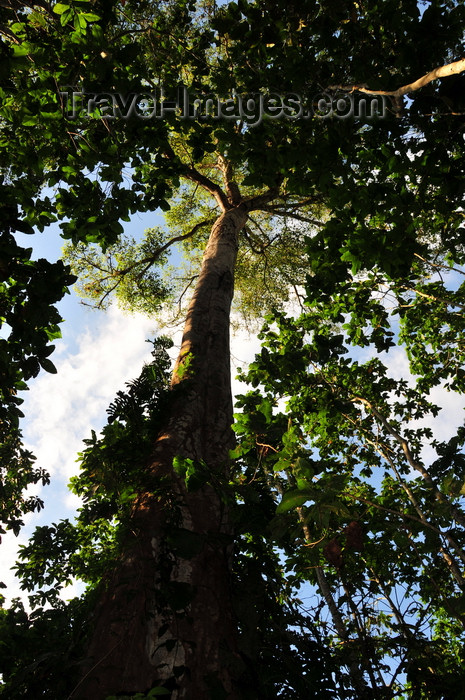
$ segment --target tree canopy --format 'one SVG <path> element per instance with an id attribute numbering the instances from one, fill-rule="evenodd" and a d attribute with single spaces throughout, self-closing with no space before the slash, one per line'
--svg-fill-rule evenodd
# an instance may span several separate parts
<path id="1" fill-rule="evenodd" d="M 465 511 L 464 425 L 444 442 L 431 428 L 441 409 L 434 397 L 464 392 L 463 75 L 463 4 L 450 0 L 361 2 L 216 2 L 72 0 L 59 4 L 0 2 L 0 157 L 2 216 L 0 267 L 2 434 L 0 511 L 3 527 L 19 531 L 22 515 L 42 503 L 22 496 L 27 484 L 49 479 L 21 444 L 19 391 L 42 370 L 54 372 L 51 356 L 61 321 L 54 305 L 78 277 L 84 297 L 103 309 L 114 294 L 125 307 L 154 315 L 169 301 L 187 321 L 183 346 L 170 383 L 165 339 L 154 340 L 153 362 L 112 403 L 104 430 L 85 439 L 80 472 L 70 486 L 84 501 L 76 520 L 38 529 L 21 554 L 17 571 L 35 609 L 28 615 L 19 600 L 0 617 L 2 694 L 10 698 L 79 697 L 85 648 L 115 586 L 112 570 L 125 572 L 135 555 L 130 536 L 148 529 L 142 515 L 153 507 L 159 572 L 157 611 L 182 629 L 197 604 L 192 579 L 174 578 L 176 571 L 197 570 L 207 551 L 227 562 L 218 579 L 232 600 L 220 599 L 235 640 L 221 664 L 229 674 L 203 673 L 211 698 L 431 698 L 461 697 L 465 648 Z M 206 310 L 201 281 L 218 268 L 218 286 L 231 296 L 233 267 L 239 308 L 247 323 L 264 320 L 261 351 L 242 377 L 251 389 L 237 400 L 234 446 L 229 437 L 227 366 L 208 368 L 197 353 L 198 318 L 208 316 L 204 343 L 227 321 L 225 307 Z M 209 417 L 206 458 L 178 442 L 157 471 L 150 466 L 164 435 L 181 434 L 193 414 L 192 392 Z M 32 234 L 59 220 L 66 246 L 65 261 L 31 260 L 31 251 L 16 242 L 15 231 Z M 152 686 L 119 688 L 125 697 L 179 696 L 187 667 L 170 660 L 171 677 L 157 676 Z M 124 239 L 122 224 L 133 212 L 165 210 L 166 227 L 148 230 L 138 241 Z M 195 377 L 223 387 L 217 431 Z M 221 514 L 220 526 L 191 524 L 186 514 L 210 502 Z M 83 597 L 64 604 L 58 594 L 73 576 L 88 584 Z M 187 268 L 175 273 L 169 256 L 175 244 L 181 244 Z M 181 647 L 159 631 L 166 658 Z M 393 371 L 393 355 L 403 351 L 408 372 Z M 287 314 L 285 301 L 295 292 L 299 310 Z M 226 250 L 232 262 L 221 268 L 219 251 Z"/>

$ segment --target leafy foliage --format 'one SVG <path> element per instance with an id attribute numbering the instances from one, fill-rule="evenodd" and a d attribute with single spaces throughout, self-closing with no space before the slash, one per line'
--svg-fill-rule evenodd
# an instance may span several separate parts
<path id="1" fill-rule="evenodd" d="M 34 456 L 22 446 L 19 419 L 24 415 L 19 407 L 24 400 L 17 393 L 27 389 L 27 381 L 37 376 L 40 370 L 56 373 L 55 367 L 49 358 L 55 347 L 51 342 L 61 336 L 59 328 L 60 317 L 53 304 L 60 299 L 75 278 L 69 274 L 69 269 L 60 261 L 52 263 L 44 259 L 31 261 L 31 249 L 24 249 L 16 243 L 10 229 L 19 227 L 10 221 L 7 215 L 3 221 L 4 229 L 0 237 L 0 326 L 4 331 L 0 341 L 0 533 L 5 526 L 17 534 L 22 523 L 22 515 L 43 507 L 40 499 L 33 497 L 23 498 L 24 491 L 30 484 L 47 483 L 49 479 L 45 470 L 34 468 Z"/>
<path id="2" fill-rule="evenodd" d="M 85 636 L 85 626 L 88 607 L 86 602 L 75 599 L 66 603 L 57 600 L 53 608 L 38 608 L 28 615 L 21 600 L 15 600 L 7 611 L 0 607 L 0 629 L 3 684 L 0 694 L 12 699 L 42 697 L 56 698 L 65 697 L 79 670 L 79 656 Z M 17 665 L 20 657 L 21 664 Z"/>
<path id="3" fill-rule="evenodd" d="M 309 298 L 307 311 L 298 319 L 279 314 L 271 316 L 261 335 L 265 345 L 245 377 L 256 389 L 241 399 L 237 428 L 243 448 L 259 452 L 257 470 L 262 468 L 281 497 L 269 526 L 272 537 L 287 553 L 286 569 L 294 580 L 310 584 L 329 614 L 334 659 L 351 669 L 353 648 L 368 660 L 362 670 L 367 686 L 392 698 L 403 690 L 410 697 L 449 697 L 460 692 L 465 622 L 463 610 L 465 526 L 463 492 L 463 425 L 448 443 L 438 443 L 431 427 L 440 410 L 427 396 L 428 389 L 441 386 L 462 394 L 459 376 L 452 384 L 443 382 L 450 376 L 441 358 L 448 350 L 452 363 L 461 341 L 449 351 L 445 338 L 452 340 L 452 326 L 457 340 L 462 317 L 461 307 L 445 304 L 456 283 L 455 270 L 436 282 L 424 281 L 390 280 L 376 272 L 341 282 L 328 298 Z M 407 378 L 393 376 L 390 355 L 394 337 L 401 339 L 394 352 L 399 353 L 402 341 L 418 379 L 414 387 Z M 431 345 L 420 348 L 417 334 L 432 326 L 445 335 L 443 344 L 431 333 Z M 428 314 L 418 315 L 418 306 L 428 303 Z M 436 450 L 438 458 L 428 463 L 425 457 Z M 286 413 L 275 411 L 286 399 Z M 336 607 L 327 604 L 329 590 Z M 336 645 L 346 642 L 343 653 Z M 352 684 L 358 679 L 351 671 Z"/>

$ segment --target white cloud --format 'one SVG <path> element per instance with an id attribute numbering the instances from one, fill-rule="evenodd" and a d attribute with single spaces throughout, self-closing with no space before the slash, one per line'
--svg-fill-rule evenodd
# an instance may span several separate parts
<path id="1" fill-rule="evenodd" d="M 114 306 L 104 315 L 93 314 L 86 330 L 77 334 L 74 350 L 68 350 L 72 343 L 67 342 L 65 350 L 51 356 L 59 373 L 55 375 L 42 373 L 31 385 L 22 407 L 26 417 L 22 426 L 26 445 L 37 457 L 37 465 L 46 469 L 51 475 L 51 485 L 42 489 L 33 486 L 31 492 L 40 493 L 46 507 L 39 513 L 27 515 L 19 539 L 11 533 L 4 535 L 0 550 L 0 568 L 3 580 L 8 587 L 4 594 L 8 600 L 22 593 L 10 569 L 16 559 L 19 544 L 26 543 L 35 526 L 51 523 L 67 517 L 72 518 L 81 501 L 66 489 L 70 477 L 78 472 L 77 454 L 83 447 L 82 440 L 90 435 L 91 428 L 97 431 L 106 423 L 106 410 L 118 390 L 123 389 L 126 382 L 138 376 L 144 362 L 150 360 L 151 345 L 145 339 L 155 335 L 155 323 L 146 317 L 125 315 Z"/>
<path id="2" fill-rule="evenodd" d="M 260 342 L 256 336 L 252 335 L 245 330 L 233 332 L 231 339 L 231 366 L 232 388 L 233 396 L 240 394 L 244 394 L 252 388 L 236 379 L 237 374 L 239 369 L 245 369 L 249 363 L 253 361 L 260 348 Z"/>
<path id="3" fill-rule="evenodd" d="M 125 315 L 113 306 L 105 316 L 95 317 L 95 322 L 77 337 L 77 350 L 55 359 L 58 375 L 41 374 L 33 385 L 24 405 L 27 420 L 25 434 L 27 442 L 38 458 L 38 463 L 46 468 L 52 475 L 66 480 L 77 471 L 76 454 L 82 447 L 82 439 L 88 437 L 92 428 L 96 430 L 105 423 L 106 409 L 118 390 L 122 389 L 125 383 L 139 375 L 143 362 L 150 359 L 150 345 L 144 342 L 147 337 L 154 335 L 154 322 L 144 317 Z"/>
<path id="4" fill-rule="evenodd" d="M 432 403 L 442 407 L 437 417 L 429 416 L 421 421 L 418 421 L 417 425 L 431 428 L 434 439 L 442 442 L 446 442 L 457 434 L 457 428 L 464 424 L 465 395 L 449 391 L 442 387 L 435 387 L 431 392 L 429 397 Z M 435 449 L 426 443 L 422 451 L 422 458 L 426 466 L 427 466 L 437 459 L 437 454 Z"/>
<path id="5" fill-rule="evenodd" d="M 464 424 L 465 395 L 446 390 L 442 385 L 433 388 L 427 398 L 432 403 L 440 407 L 440 413 L 436 416 L 429 414 L 421 419 L 415 420 L 408 424 L 408 428 L 414 428 L 427 427 L 431 429 L 435 440 L 446 442 L 456 434 L 458 427 Z M 414 388 L 416 384 L 416 377 L 410 373 L 408 357 L 403 347 L 394 347 L 387 353 L 381 353 L 380 358 L 387 368 L 389 376 L 397 380 L 404 379 L 408 382 L 409 386 Z M 437 457 L 437 453 L 426 440 L 421 455 L 425 465 L 430 465 Z M 369 359 L 367 355 L 363 360 Z"/>

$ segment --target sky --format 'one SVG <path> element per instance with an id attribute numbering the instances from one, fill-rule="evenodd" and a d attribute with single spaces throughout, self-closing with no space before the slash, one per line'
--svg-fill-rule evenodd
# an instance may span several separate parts
<path id="1" fill-rule="evenodd" d="M 19 595 L 26 600 L 12 571 L 19 545 L 25 544 L 36 526 L 50 524 L 64 518 L 73 518 L 81 502 L 67 488 L 69 478 L 78 472 L 77 454 L 83 447 L 83 439 L 90 437 L 91 430 L 99 431 L 106 422 L 106 409 L 125 384 L 139 375 L 144 362 L 151 360 L 151 345 L 145 341 L 160 334 L 156 318 L 124 313 L 114 304 L 105 312 L 96 311 L 82 305 L 74 292 L 61 301 L 58 308 L 64 319 L 62 326 L 62 339 L 56 341 L 56 349 L 51 358 L 58 370 L 56 376 L 43 372 L 31 382 L 22 409 L 26 416 L 22 424 L 26 447 L 37 456 L 37 465 L 46 469 L 51 474 L 51 485 L 42 488 L 37 486 L 30 492 L 39 493 L 45 504 L 43 511 L 25 516 L 25 526 L 17 538 L 10 532 L 3 536 L 0 548 L 0 578 L 8 587 L 2 591 L 8 601 Z M 431 398 L 444 408 L 438 417 L 427 421 L 438 440 L 447 440 L 463 421 L 464 399 L 436 388 Z M 231 349 L 233 393 L 243 393 L 248 389 L 234 379 L 238 366 L 244 367 L 260 348 L 257 338 L 241 331 L 233 336 Z M 58 227 L 44 233 L 27 237 L 27 244 L 34 247 L 33 257 L 46 257 L 53 260 L 59 257 L 62 244 Z M 409 377 L 407 358 L 401 348 L 395 348 L 383 358 L 394 378 Z M 163 223 L 162 216 L 155 214 L 136 215 L 125 228 L 126 233 L 137 238 L 146 228 Z M 180 342 L 181 328 L 173 335 L 175 345 L 171 352 L 174 360 Z M 64 590 L 64 599 L 72 598 L 81 588 L 71 586 Z M 426 448 L 424 456 L 428 463 L 436 457 L 433 450 Z M 168 333 L 165 327 L 160 333 Z"/>

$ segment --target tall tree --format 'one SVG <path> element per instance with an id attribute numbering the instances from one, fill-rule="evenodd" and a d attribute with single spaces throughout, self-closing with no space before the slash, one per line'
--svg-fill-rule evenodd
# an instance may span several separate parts
<path id="1" fill-rule="evenodd" d="M 4 77 L 2 156 L 5 176 L 29 226 L 64 217 L 63 232 L 73 243 L 115 244 L 127 213 L 155 208 L 183 196 L 185 180 L 210 195 L 217 211 L 187 315 L 181 351 L 175 366 L 163 419 L 156 429 L 131 502 L 117 557 L 103 578 L 82 674 L 70 697 L 105 698 L 108 694 L 146 692 L 155 686 L 171 691 L 171 697 L 248 697 L 241 683 L 243 663 L 231 587 L 232 546 L 234 541 L 230 452 L 233 447 L 229 355 L 229 318 L 238 246 L 246 246 L 266 258 L 274 240 L 252 215 L 258 210 L 275 227 L 280 216 L 286 218 L 281 237 L 301 224 L 311 236 L 307 296 L 326 304 L 340 288 L 346 293 L 358 271 L 375 269 L 388 280 L 414 280 L 425 271 L 413 266 L 419 255 L 428 260 L 435 249 L 460 256 L 463 171 L 459 107 L 435 79 L 461 72 L 463 6 L 450 2 L 431 2 L 421 16 L 416 2 L 385 2 L 369 8 L 359 4 L 246 2 L 195 6 L 186 2 L 103 3 L 83 1 L 64 4 L 2 7 L 3 49 L 8 59 Z M 141 279 L 140 270 L 161 257 L 166 242 L 154 240 L 148 253 L 142 248 L 137 259 L 110 270 L 116 281 L 126 278 Z M 174 85 L 205 102 L 208 96 L 231 97 L 210 114 L 183 114 L 184 104 L 173 105 Z M 370 408 L 392 439 L 399 433 L 367 393 L 348 398 Z M 359 696 L 369 693 L 364 670 L 350 653 L 346 661 Z M 170 240 L 202 233 L 207 225 L 197 219 L 188 229 L 175 230 Z M 315 342 L 324 361 L 331 359 L 331 345 L 322 333 Z M 376 327 L 372 337 L 378 350 L 389 348 L 389 340 Z M 142 91 L 160 92 L 168 86 L 167 101 L 155 104 Z M 331 598 L 322 573 L 317 566 L 319 584 L 329 606 Z M 124 118 L 130 95 L 136 95 L 132 118 Z M 44 185 L 56 187 L 55 199 L 41 193 Z M 315 204 L 324 218 L 315 233 Z M 365 119 L 375 101 L 380 118 Z M 331 563 L 341 569 L 334 541 Z M 406 93 L 413 102 L 407 107 L 402 100 Z M 19 175 L 24 188 L 12 182 Z M 303 505 L 301 493 L 293 504 Z M 72 106 L 72 93 L 80 93 Z"/>

